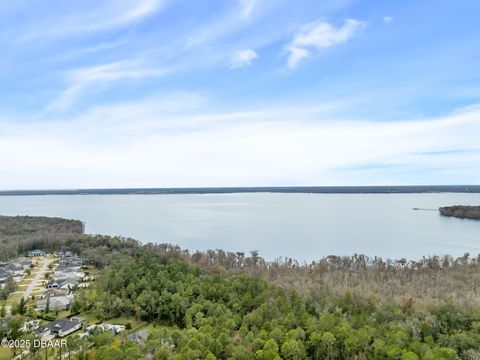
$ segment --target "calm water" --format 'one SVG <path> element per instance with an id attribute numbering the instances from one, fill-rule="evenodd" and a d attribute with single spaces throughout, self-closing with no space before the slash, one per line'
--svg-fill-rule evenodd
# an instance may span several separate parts
<path id="1" fill-rule="evenodd" d="M 97 195 L 0 197 L 0 215 L 32 215 L 55 216 L 85 220 L 87 232 L 133 237 L 144 242 L 171 242 L 192 250 L 221 249 L 240 251 L 259 250 L 261 255 L 270 259 L 281 256 L 289 256 L 302 260 L 313 260 L 330 254 L 347 255 L 358 253 L 394 258 L 418 258 L 423 255 L 442 254 L 461 255 L 466 252 L 476 254 L 480 252 L 480 222 L 440 217 L 437 211 L 413 211 L 412 207 L 436 209 L 440 206 L 453 205 L 480 205 L 480 194 L 443 193 L 434 194 L 283 194 L 256 193 L 252 194 L 178 195 Z"/>

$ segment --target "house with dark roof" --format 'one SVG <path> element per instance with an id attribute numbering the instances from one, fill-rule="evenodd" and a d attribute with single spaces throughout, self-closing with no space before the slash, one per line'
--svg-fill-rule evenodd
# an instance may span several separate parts
<path id="1" fill-rule="evenodd" d="M 56 256 L 60 258 L 71 258 L 75 256 L 75 255 L 72 251 L 66 250 L 68 251 L 58 251 L 56 252 Z"/>
<path id="2" fill-rule="evenodd" d="M 81 270 L 82 266 L 82 264 L 81 263 L 75 264 L 66 263 L 62 263 L 58 265 L 56 269 L 58 271 L 77 271 Z"/>
<path id="3" fill-rule="evenodd" d="M 60 289 L 66 289 L 71 290 L 78 286 L 78 280 L 74 278 L 64 278 L 66 279 L 50 280 L 47 284 L 47 289 L 51 289 L 55 288 Z"/>
<path id="4" fill-rule="evenodd" d="M 58 260 L 57 261 L 60 267 L 61 266 L 73 266 L 82 267 L 83 263 L 83 260 L 80 258 L 76 257 L 73 257 L 69 258 L 62 258 Z"/>
<path id="5" fill-rule="evenodd" d="M 44 251 L 36 249 L 35 249 L 27 252 L 27 256 L 30 257 L 35 257 L 44 256 L 46 255 Z"/>
<path id="6" fill-rule="evenodd" d="M 82 327 L 82 321 L 72 318 L 63 318 L 65 319 L 60 319 L 52 322 L 35 330 L 34 333 L 38 335 L 54 335 L 59 337 L 63 337 L 78 330 Z"/>

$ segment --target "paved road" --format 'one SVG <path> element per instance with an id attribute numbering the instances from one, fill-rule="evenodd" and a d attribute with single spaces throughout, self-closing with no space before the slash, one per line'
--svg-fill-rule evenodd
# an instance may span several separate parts
<path id="1" fill-rule="evenodd" d="M 48 268 L 48 265 L 54 261 L 53 259 L 43 259 L 43 261 L 39 270 L 28 286 L 24 293 L 23 298 L 28 299 L 31 294 L 33 290 L 36 286 L 38 282 L 44 275 Z"/>

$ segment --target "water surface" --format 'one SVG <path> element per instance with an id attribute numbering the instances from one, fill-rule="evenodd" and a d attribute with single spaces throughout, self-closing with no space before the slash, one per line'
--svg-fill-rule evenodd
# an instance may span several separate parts
<path id="1" fill-rule="evenodd" d="M 192 250 L 221 249 L 233 251 L 246 251 L 257 249 L 265 257 L 271 259 L 281 256 L 287 256 L 309 261 L 331 254 L 342 255 L 361 253 L 389 258 L 418 258 L 424 255 L 447 254 L 458 256 L 468 252 L 475 254 L 480 253 L 480 221 L 466 220 L 441 217 L 437 211 L 413 211 L 414 207 L 431 209 L 451 205 L 480 205 L 480 194 L 444 193 L 396 194 L 333 194 L 238 193 L 234 194 L 138 195 L 74 195 L 10 196 L 0 197 L 0 215 L 31 215 L 54 216 L 79 219 L 85 222 L 87 232 L 132 237 L 144 242 L 170 242 Z"/>

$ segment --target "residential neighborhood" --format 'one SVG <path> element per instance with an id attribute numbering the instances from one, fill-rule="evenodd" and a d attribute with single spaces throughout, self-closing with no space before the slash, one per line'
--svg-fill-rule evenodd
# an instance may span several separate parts
<path id="1" fill-rule="evenodd" d="M 0 265 L 0 332 L 2 339 L 10 339 L 15 336 L 14 332 L 20 332 L 24 336 L 28 334 L 42 341 L 49 341 L 53 339 L 65 339 L 73 336 L 87 341 L 87 347 L 91 345 L 90 339 L 104 332 L 114 336 L 126 333 L 124 338 L 137 344 L 144 343 L 148 335 L 149 324 L 128 317 L 119 319 L 115 319 L 108 322 L 99 320 L 94 313 L 76 312 L 73 307 L 76 298 L 94 282 L 99 274 L 98 270 L 90 261 L 79 256 L 73 251 L 68 249 L 50 253 L 36 248 L 28 251 L 22 256 L 13 259 Z M 7 359 L 14 358 L 19 360 L 28 357 L 30 353 L 25 350 L 18 355 L 13 356 L 11 349 L 2 348 L 0 352 L 0 359 Z"/>
<path id="2" fill-rule="evenodd" d="M 19 329 L 24 335 L 29 333 L 37 338 L 42 339 L 64 338 L 73 333 L 77 333 L 83 337 L 90 336 L 93 332 L 104 331 L 110 331 L 116 335 L 125 329 L 125 325 L 115 325 L 103 323 L 97 323 L 96 319 L 88 319 L 72 316 L 70 309 L 79 290 L 87 287 L 95 280 L 97 273 L 96 269 L 90 265 L 86 265 L 83 259 L 70 250 L 59 251 L 51 254 L 38 249 L 34 249 L 26 252 L 24 256 L 18 257 L 4 263 L 0 264 L 0 286 L 2 298 L 0 298 L 1 307 L 0 326 L 1 333 L 4 338 L 10 338 L 12 322 L 22 314 L 22 322 Z M 6 358 L 1 353 L 9 349 L 0 349 L 0 359 Z M 86 329 L 82 334 L 81 329 Z"/>

